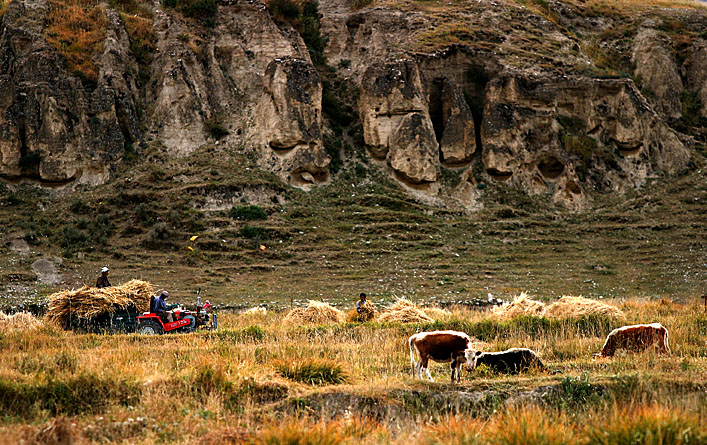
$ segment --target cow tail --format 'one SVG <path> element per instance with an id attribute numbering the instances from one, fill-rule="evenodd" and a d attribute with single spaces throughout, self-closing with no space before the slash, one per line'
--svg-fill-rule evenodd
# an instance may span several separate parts
<path id="1" fill-rule="evenodd" d="M 412 372 L 413 377 L 415 377 L 415 370 L 416 372 L 415 365 L 415 356 L 413 346 L 413 336 L 410 336 L 408 340 L 409 347 L 410 353 L 411 364 Z"/>
<path id="2" fill-rule="evenodd" d="M 669 335 L 668 330 L 664 328 L 665 331 L 664 336 L 664 341 L 665 347 L 667 351 L 667 354 L 671 354 L 671 351 L 669 345 Z"/>

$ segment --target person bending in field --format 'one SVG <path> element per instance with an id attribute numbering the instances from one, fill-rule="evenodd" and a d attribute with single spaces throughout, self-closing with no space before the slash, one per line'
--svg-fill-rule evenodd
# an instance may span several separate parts
<path id="1" fill-rule="evenodd" d="M 103 288 L 111 287 L 111 285 L 108 279 L 109 268 L 104 266 L 101 270 L 101 274 L 98 278 L 96 283 L 96 287 L 100 289 Z"/>

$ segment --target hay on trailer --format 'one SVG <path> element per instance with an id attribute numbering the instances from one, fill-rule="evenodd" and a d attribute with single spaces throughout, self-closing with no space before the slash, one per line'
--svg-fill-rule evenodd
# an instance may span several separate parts
<path id="1" fill-rule="evenodd" d="M 341 311 L 333 307 L 327 303 L 314 301 L 310 300 L 307 307 L 301 308 L 296 308 L 291 311 L 284 317 L 284 321 L 292 323 L 324 324 L 329 323 L 340 323 L 345 321 L 345 314 Z"/>
<path id="2" fill-rule="evenodd" d="M 492 315 L 497 318 L 504 319 L 511 319 L 522 315 L 543 316 L 545 308 L 545 304 L 541 302 L 528 298 L 525 293 L 522 293 L 510 303 L 494 307 L 492 311 Z"/>
<path id="3" fill-rule="evenodd" d="M 86 286 L 76 290 L 64 291 L 57 292 L 49 297 L 49 308 L 46 315 L 46 319 L 66 328 L 79 323 L 86 323 L 106 314 L 110 315 L 118 309 L 127 309 L 133 305 L 138 311 L 148 311 L 153 289 L 152 285 L 148 282 L 137 280 L 131 280 L 123 285 L 99 289 Z"/>
<path id="4" fill-rule="evenodd" d="M 0 312 L 0 330 L 6 331 L 7 330 L 28 330 L 35 329 L 42 326 L 42 321 L 33 316 L 31 313 L 25 312 L 21 312 L 10 315 Z"/>
<path id="5" fill-rule="evenodd" d="M 557 301 L 546 306 L 545 310 L 543 315 L 550 318 L 577 318 L 589 315 L 599 315 L 618 318 L 625 318 L 624 313 L 616 307 L 599 301 L 582 297 L 564 296 Z"/>

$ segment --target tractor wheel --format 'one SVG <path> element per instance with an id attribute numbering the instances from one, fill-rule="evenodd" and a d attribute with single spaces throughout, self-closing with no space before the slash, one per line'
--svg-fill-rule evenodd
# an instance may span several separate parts
<path id="1" fill-rule="evenodd" d="M 138 330 L 138 334 L 149 335 L 160 335 L 164 334 L 163 327 L 157 321 L 153 320 L 144 320 L 146 321 L 141 321 Z"/>

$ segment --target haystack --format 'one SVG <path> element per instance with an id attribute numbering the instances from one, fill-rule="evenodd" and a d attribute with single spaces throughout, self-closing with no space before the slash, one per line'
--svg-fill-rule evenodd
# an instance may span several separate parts
<path id="1" fill-rule="evenodd" d="M 545 307 L 544 316 L 552 318 L 577 318 L 589 315 L 598 315 L 619 318 L 625 317 L 623 312 L 615 306 L 610 305 L 594 300 L 582 297 L 564 296 L 557 301 Z"/>
<path id="2" fill-rule="evenodd" d="M 140 312 L 149 310 L 149 304 L 153 291 L 152 285 L 148 282 L 137 280 L 131 280 L 123 285 L 105 288 L 101 289 L 85 286 L 77 290 L 63 291 L 54 294 L 49 297 L 49 308 L 46 316 L 47 320 L 51 321 L 61 326 L 69 327 L 77 323 L 87 323 L 101 316 L 109 315 L 120 309 L 124 310 L 133 306 Z"/>
<path id="3" fill-rule="evenodd" d="M 19 330 L 28 330 L 35 329 L 42 326 L 42 322 L 30 313 L 24 312 L 17 313 L 10 315 L 0 312 L 0 331 Z"/>
<path id="4" fill-rule="evenodd" d="M 424 311 L 426 315 L 435 320 L 438 320 L 443 319 L 450 316 L 451 312 L 447 310 L 435 307 L 427 307 L 429 308 L 424 308 Z"/>
<path id="5" fill-rule="evenodd" d="M 341 311 L 333 307 L 327 303 L 314 301 L 310 300 L 307 307 L 294 309 L 287 314 L 284 319 L 286 322 L 295 323 L 321 324 L 334 323 L 342 323 L 345 319 L 345 314 Z"/>
<path id="6" fill-rule="evenodd" d="M 426 314 L 424 310 L 407 299 L 402 298 L 397 300 L 394 304 L 384 310 L 378 318 L 378 321 L 385 322 L 417 323 L 418 322 L 430 322 L 434 321 L 431 317 Z"/>
<path id="7" fill-rule="evenodd" d="M 510 303 L 494 307 L 492 311 L 492 315 L 501 319 L 511 319 L 522 315 L 539 316 L 543 315 L 545 308 L 545 304 L 541 302 L 528 298 L 525 293 L 522 293 Z"/>

